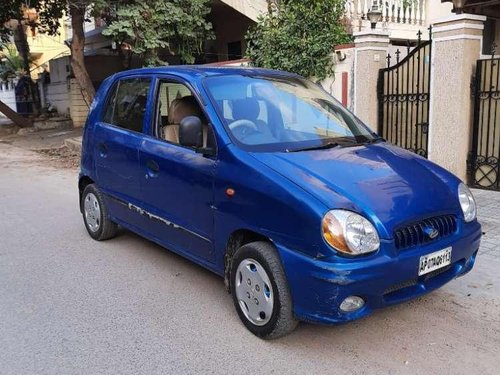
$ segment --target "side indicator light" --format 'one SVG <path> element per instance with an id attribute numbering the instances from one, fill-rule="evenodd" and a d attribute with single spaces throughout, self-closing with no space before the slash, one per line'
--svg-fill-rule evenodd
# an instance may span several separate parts
<path id="1" fill-rule="evenodd" d="M 227 188 L 226 191 L 226 195 L 230 197 L 234 196 L 235 194 L 235 190 L 231 188 Z"/>

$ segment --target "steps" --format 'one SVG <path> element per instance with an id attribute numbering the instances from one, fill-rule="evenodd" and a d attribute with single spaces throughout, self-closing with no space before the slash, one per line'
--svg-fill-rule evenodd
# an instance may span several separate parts
<path id="1" fill-rule="evenodd" d="M 65 129 L 72 128 L 73 126 L 72 120 L 66 117 L 52 117 L 45 119 L 38 119 L 34 121 L 33 126 L 36 130 L 61 129 Z"/>

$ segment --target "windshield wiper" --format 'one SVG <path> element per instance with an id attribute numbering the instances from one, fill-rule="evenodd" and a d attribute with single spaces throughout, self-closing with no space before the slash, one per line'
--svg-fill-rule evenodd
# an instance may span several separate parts
<path id="1" fill-rule="evenodd" d="M 377 136 L 377 137 L 370 139 L 365 140 L 367 141 L 359 141 L 346 137 L 336 138 L 340 141 L 329 142 L 316 146 L 302 148 L 289 150 L 288 148 L 285 152 L 295 152 L 317 150 L 328 149 L 338 147 L 349 147 L 361 145 L 371 144 L 381 142 L 386 142 L 382 137 Z"/>
<path id="2" fill-rule="evenodd" d="M 364 144 L 372 144 L 381 142 L 385 142 L 386 140 L 383 138 L 378 136 L 361 143 Z"/>
<path id="3" fill-rule="evenodd" d="M 317 150 L 328 149 L 338 147 L 343 145 L 345 145 L 338 142 L 327 142 L 329 143 L 325 143 L 318 146 L 315 146 L 302 148 L 290 150 L 287 149 L 286 152 L 295 152 L 306 151 Z"/>

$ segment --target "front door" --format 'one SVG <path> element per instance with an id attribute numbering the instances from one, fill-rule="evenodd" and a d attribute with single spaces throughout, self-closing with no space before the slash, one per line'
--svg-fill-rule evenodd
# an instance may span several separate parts
<path id="1" fill-rule="evenodd" d="M 213 262 L 215 258 L 212 245 L 213 229 L 213 184 L 216 162 L 215 158 L 207 157 L 179 144 L 178 135 L 179 122 L 184 116 L 195 115 L 201 118 L 207 132 L 208 124 L 199 103 L 187 86 L 178 82 L 166 80 L 158 80 L 156 87 L 155 119 L 153 119 L 149 135 L 144 137 L 139 153 L 143 207 L 149 220 L 147 231 L 168 248 L 203 261 Z M 212 137 L 205 135 L 206 142 L 211 142 Z"/>
<path id="2" fill-rule="evenodd" d="M 129 204 L 137 205 L 141 197 L 140 186 L 140 180 L 141 172 L 139 168 L 139 148 L 143 135 L 143 125 L 145 121 L 148 94 L 151 83 L 151 78 L 127 78 L 117 82 L 107 98 L 106 109 L 100 122 L 95 123 L 94 136 L 94 156 L 96 172 L 96 183 L 105 196 L 112 217 L 135 227 L 139 227 L 141 223 L 141 215 L 132 215 Z"/>

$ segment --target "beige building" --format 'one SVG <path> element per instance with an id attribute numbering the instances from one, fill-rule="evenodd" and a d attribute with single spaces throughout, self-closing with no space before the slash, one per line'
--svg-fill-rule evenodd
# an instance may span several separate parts
<path id="1" fill-rule="evenodd" d="M 60 19 L 61 26 L 59 29 L 59 35 L 50 36 L 46 34 L 42 34 L 37 32 L 33 32 L 29 27 L 27 30 L 27 39 L 31 56 L 33 60 L 31 74 L 34 79 L 38 78 L 38 74 L 42 72 L 46 67 L 48 70 L 49 61 L 62 56 L 69 55 L 70 51 L 65 42 L 67 38 L 67 23 L 65 19 Z"/>

